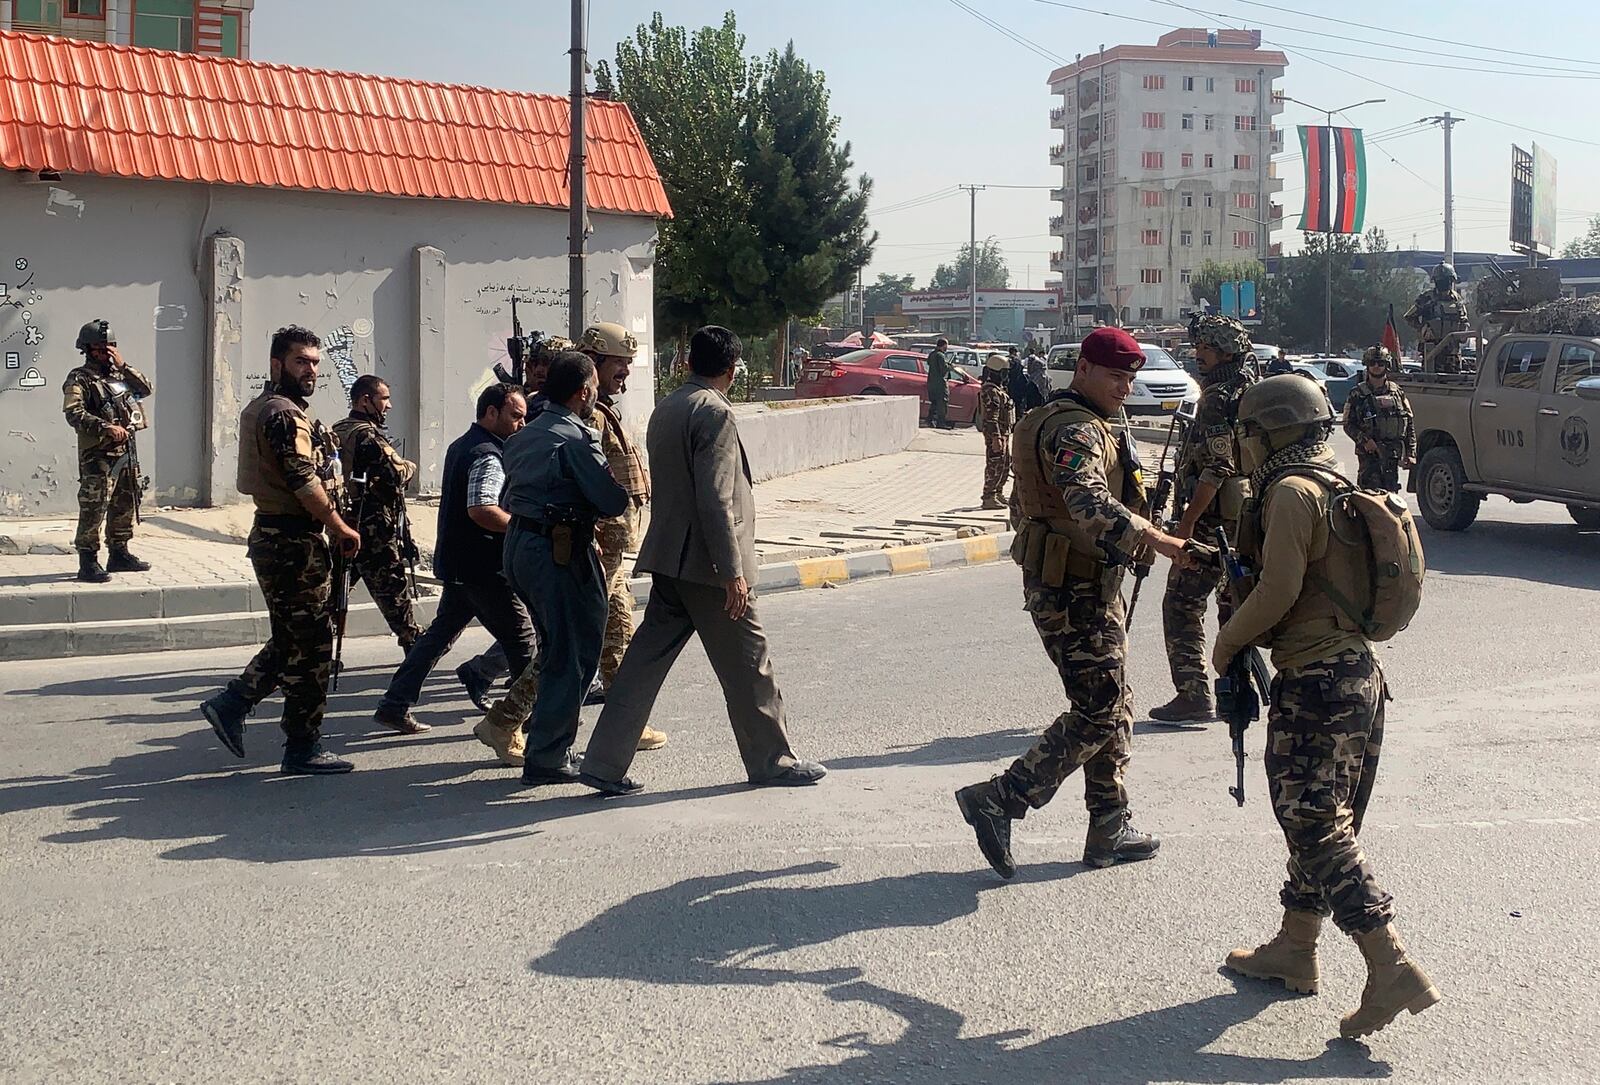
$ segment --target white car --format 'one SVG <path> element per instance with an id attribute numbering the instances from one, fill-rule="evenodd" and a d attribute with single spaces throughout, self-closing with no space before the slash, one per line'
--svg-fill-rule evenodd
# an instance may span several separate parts
<path id="1" fill-rule="evenodd" d="M 1200 395 L 1199 385 L 1170 353 L 1157 344 L 1139 343 L 1147 361 L 1134 377 L 1133 390 L 1123 406 L 1129 415 L 1172 415 L 1184 402 L 1197 402 Z M 1046 356 L 1046 375 L 1054 392 L 1069 388 L 1079 355 L 1080 343 L 1054 345 Z"/>

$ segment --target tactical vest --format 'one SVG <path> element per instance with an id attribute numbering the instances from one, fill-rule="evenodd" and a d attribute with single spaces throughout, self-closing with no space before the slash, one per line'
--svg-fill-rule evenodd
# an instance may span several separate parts
<path id="1" fill-rule="evenodd" d="M 357 445 L 360 440 L 370 438 L 378 443 L 383 461 L 387 464 L 388 474 L 380 473 L 380 477 L 369 477 L 366 482 L 367 505 L 371 507 L 375 501 L 392 507 L 404 501 L 405 490 L 414 473 L 414 467 L 402 458 L 389 442 L 379 426 L 368 419 L 351 415 L 334 424 L 333 432 L 339 443 L 344 484 L 350 501 L 358 501 L 361 495 L 350 493 L 352 476 L 363 468 L 357 462 L 359 452 Z M 373 465 L 365 465 L 368 472 L 373 471 Z"/>
<path id="2" fill-rule="evenodd" d="M 266 425 L 276 416 L 287 413 L 296 416 L 308 431 L 308 452 L 330 499 L 337 505 L 343 489 L 336 439 L 318 422 L 308 422 L 303 409 L 275 388 L 268 387 L 245 407 L 240 420 L 241 443 L 236 486 L 241 493 L 251 496 L 258 511 L 271 515 L 309 516 L 287 480 L 278 457 L 266 440 Z"/>
<path id="3" fill-rule="evenodd" d="M 602 448 L 614 478 L 637 504 L 650 498 L 648 478 L 643 460 L 636 445 L 628 439 L 620 415 L 610 403 L 596 402 L 596 410 L 604 419 L 602 426 Z"/>
<path id="4" fill-rule="evenodd" d="M 1100 543 L 1071 518 L 1062 492 L 1054 483 L 1055 466 L 1050 453 L 1051 437 L 1063 426 L 1090 421 L 1104 431 L 1100 466 L 1111 494 L 1136 513 L 1142 513 L 1145 502 L 1142 480 L 1137 477 L 1132 456 L 1121 454 L 1121 438 L 1103 417 L 1086 404 L 1068 395 L 1052 400 L 1025 415 L 1013 433 L 1014 494 L 1022 516 L 1012 548 L 1012 559 L 1030 576 L 1050 587 L 1062 587 L 1067 579 L 1097 579 L 1108 571 Z"/>
<path id="5" fill-rule="evenodd" d="M 1404 441 L 1408 427 L 1409 411 L 1403 408 L 1400 394 L 1393 384 L 1389 383 L 1381 390 L 1369 391 L 1373 421 L 1373 436 L 1380 441 Z"/>

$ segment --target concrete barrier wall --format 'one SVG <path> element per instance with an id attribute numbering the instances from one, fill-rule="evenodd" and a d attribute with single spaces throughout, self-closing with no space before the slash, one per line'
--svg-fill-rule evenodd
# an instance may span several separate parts
<path id="1" fill-rule="evenodd" d="M 754 481 L 759 482 L 820 467 L 904 451 L 918 434 L 919 398 L 912 396 L 872 396 L 736 405 L 738 424 Z"/>

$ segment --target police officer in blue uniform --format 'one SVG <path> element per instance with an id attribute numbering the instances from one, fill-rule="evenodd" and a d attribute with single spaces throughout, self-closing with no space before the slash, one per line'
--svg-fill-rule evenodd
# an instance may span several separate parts
<path id="1" fill-rule="evenodd" d="M 523 782 L 530 785 L 576 781 L 577 772 L 571 753 L 583 698 L 598 669 L 607 615 L 606 584 L 594 539 L 595 521 L 620 515 L 629 506 L 629 494 L 613 477 L 595 431 L 586 424 L 600 395 L 594 360 L 574 351 L 556 355 L 542 390 L 549 405 L 503 448 L 508 482 L 505 501 L 512 517 L 505 548 L 505 572 L 514 589 L 529 604 L 538 636 L 539 691 L 533 713 L 525 726 L 526 742 Z"/>

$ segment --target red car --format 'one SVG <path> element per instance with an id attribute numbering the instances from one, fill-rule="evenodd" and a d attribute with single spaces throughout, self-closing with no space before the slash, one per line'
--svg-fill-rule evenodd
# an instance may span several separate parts
<path id="1" fill-rule="evenodd" d="M 861 395 L 914 395 L 920 398 L 920 418 L 926 421 L 928 412 L 926 356 L 896 349 L 860 349 L 832 359 L 805 361 L 796 384 L 796 398 L 818 398 Z M 975 424 L 978 420 L 978 396 L 979 382 L 963 371 L 953 368 L 949 383 L 947 419 L 952 424 Z"/>

